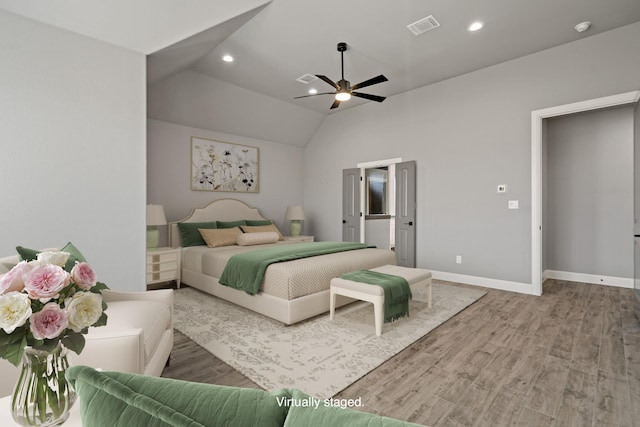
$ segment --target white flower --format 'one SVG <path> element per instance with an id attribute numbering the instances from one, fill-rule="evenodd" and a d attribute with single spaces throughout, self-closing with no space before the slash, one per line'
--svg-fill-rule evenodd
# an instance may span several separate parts
<path id="1" fill-rule="evenodd" d="M 80 332 L 84 328 L 91 326 L 98 321 L 102 314 L 102 298 L 100 294 L 89 292 L 77 292 L 70 299 L 65 302 L 65 308 L 68 314 L 69 327 L 76 332 Z"/>
<path id="2" fill-rule="evenodd" d="M 37 256 L 37 264 L 51 264 L 59 266 L 64 267 L 67 262 L 70 255 L 69 253 L 61 251 L 42 251 Z"/>
<path id="3" fill-rule="evenodd" d="M 32 314 L 31 301 L 27 294 L 14 291 L 1 296 L 0 297 L 0 326 L 7 334 L 11 334 L 18 327 L 23 326 Z"/>

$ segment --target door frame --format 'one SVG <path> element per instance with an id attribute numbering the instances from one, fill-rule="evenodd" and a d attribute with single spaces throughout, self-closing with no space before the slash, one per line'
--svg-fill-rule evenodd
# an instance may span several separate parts
<path id="1" fill-rule="evenodd" d="M 620 94 L 598 98 L 532 111 L 531 116 L 531 147 L 532 151 L 531 162 L 532 197 L 531 212 L 532 254 L 531 258 L 532 264 L 532 295 L 542 295 L 542 209 L 542 168 L 543 120 L 554 117 L 618 106 L 637 103 L 640 99 L 640 90 Z"/>
<path id="2" fill-rule="evenodd" d="M 361 169 L 361 177 L 365 177 L 365 169 L 372 168 L 388 166 L 403 162 L 402 161 L 402 158 L 393 158 L 389 159 L 385 159 L 376 161 L 357 163 L 356 167 Z M 360 242 L 363 243 L 365 242 L 365 217 L 364 213 L 366 210 L 366 184 L 363 179 L 360 183 L 360 205 L 362 214 L 360 221 Z"/>

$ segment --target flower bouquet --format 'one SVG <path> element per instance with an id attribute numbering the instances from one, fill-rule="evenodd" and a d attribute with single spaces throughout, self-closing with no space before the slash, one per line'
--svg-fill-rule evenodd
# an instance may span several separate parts
<path id="1" fill-rule="evenodd" d="M 70 256 L 67 252 L 40 252 L 34 261 L 19 263 L 0 279 L 0 356 L 17 366 L 22 361 L 22 370 L 12 398 L 12 414 L 18 424 L 43 426 L 61 424 L 68 416 L 68 411 L 75 400 L 75 394 L 68 385 L 64 376 L 67 367 L 66 348 L 80 355 L 85 345 L 84 335 L 90 326 L 103 326 L 107 323 L 106 306 L 100 292 L 108 287 L 97 281 L 95 272 L 87 262 L 77 262 L 69 272 L 63 268 Z"/>

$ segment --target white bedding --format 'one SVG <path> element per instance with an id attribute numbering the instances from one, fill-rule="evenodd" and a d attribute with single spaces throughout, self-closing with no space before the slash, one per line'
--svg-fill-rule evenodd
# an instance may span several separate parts
<path id="1" fill-rule="evenodd" d="M 371 268 L 387 264 L 395 264 L 395 254 L 391 251 L 372 248 L 366 248 L 352 251 L 336 253 L 271 264 L 267 269 L 261 287 L 261 292 L 286 300 L 290 300 L 329 289 L 329 284 L 331 279 L 349 271 Z M 235 254 L 284 244 L 292 244 L 287 242 L 277 242 L 277 243 L 252 246 L 229 246 L 214 248 L 203 246 L 188 247 L 183 249 L 182 258 L 182 268 L 212 277 L 217 280 L 220 276 L 228 259 Z"/>

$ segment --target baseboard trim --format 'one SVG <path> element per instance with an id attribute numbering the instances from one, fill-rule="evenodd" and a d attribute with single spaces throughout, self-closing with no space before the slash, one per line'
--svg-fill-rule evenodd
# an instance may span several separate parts
<path id="1" fill-rule="evenodd" d="M 524 294 L 537 295 L 534 291 L 534 287 L 531 284 L 511 281 L 473 276 L 461 274 L 430 270 L 434 279 L 442 280 L 466 284 L 470 285 L 481 286 L 496 289 L 515 292 Z"/>
<path id="2" fill-rule="evenodd" d="M 545 270 L 543 274 L 543 279 L 552 279 L 586 283 L 627 288 L 633 288 L 634 284 L 634 279 L 621 277 L 589 274 L 551 270 Z"/>

